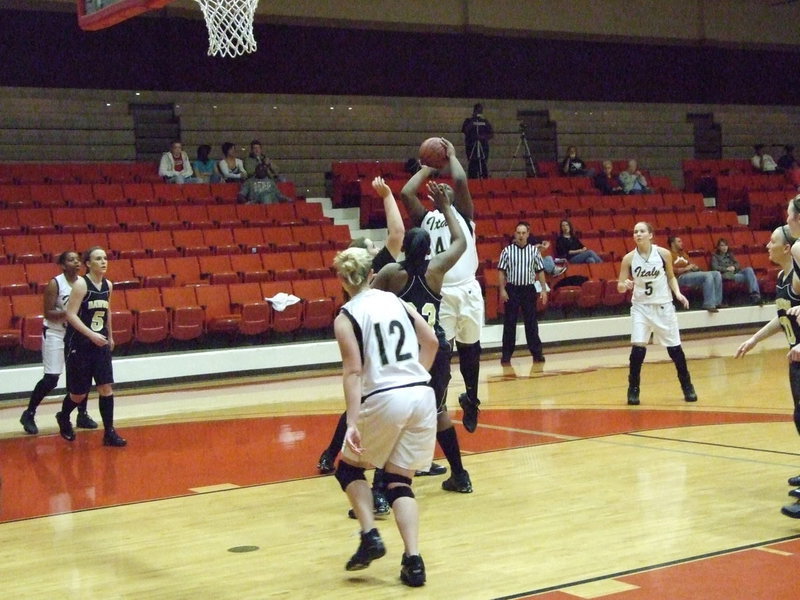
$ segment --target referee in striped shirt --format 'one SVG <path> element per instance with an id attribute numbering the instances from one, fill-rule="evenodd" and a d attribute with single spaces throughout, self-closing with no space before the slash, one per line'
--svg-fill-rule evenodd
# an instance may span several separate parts
<path id="1" fill-rule="evenodd" d="M 500 290 L 500 297 L 505 305 L 505 314 L 503 331 L 501 364 L 508 366 L 516 344 L 516 327 L 519 311 L 522 310 L 527 343 L 534 362 L 545 362 L 541 340 L 538 332 L 536 279 L 540 281 L 543 306 L 547 304 L 548 296 L 542 257 L 537 247 L 529 243 L 530 225 L 526 222 L 519 222 L 515 230 L 513 241 L 502 250 L 498 263 Z"/>

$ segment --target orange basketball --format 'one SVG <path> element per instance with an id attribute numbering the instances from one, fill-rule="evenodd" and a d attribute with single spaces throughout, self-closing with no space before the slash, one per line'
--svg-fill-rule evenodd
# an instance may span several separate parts
<path id="1" fill-rule="evenodd" d="M 432 137 L 425 140 L 421 145 L 419 151 L 419 159 L 422 164 L 436 169 L 440 169 L 444 167 L 448 164 L 447 150 L 445 145 L 439 137 Z"/>

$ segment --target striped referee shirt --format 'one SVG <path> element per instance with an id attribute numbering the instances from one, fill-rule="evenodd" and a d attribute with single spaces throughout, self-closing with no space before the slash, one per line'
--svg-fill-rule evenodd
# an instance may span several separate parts
<path id="1" fill-rule="evenodd" d="M 519 247 L 516 243 L 512 242 L 501 251 L 498 265 L 498 269 L 503 270 L 506 275 L 507 282 L 512 285 L 522 286 L 527 285 L 534 285 L 536 281 L 536 274 L 544 269 L 542 257 L 538 248 L 530 243 L 523 247 Z"/>

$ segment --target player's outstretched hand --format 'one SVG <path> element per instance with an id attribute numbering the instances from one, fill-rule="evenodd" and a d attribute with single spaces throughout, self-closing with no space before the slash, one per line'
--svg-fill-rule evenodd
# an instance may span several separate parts
<path id="1" fill-rule="evenodd" d="M 440 138 L 442 142 L 445 146 L 448 159 L 449 158 L 455 155 L 455 148 L 453 144 L 448 140 L 444 137 Z"/>
<path id="2" fill-rule="evenodd" d="M 451 201 L 445 190 L 444 186 L 433 181 L 429 181 L 427 185 L 429 194 L 428 195 L 429 199 L 432 200 L 437 209 L 442 210 L 443 208 L 451 206 Z"/>
<path id="3" fill-rule="evenodd" d="M 754 341 L 752 337 L 751 337 L 740 345 L 737 350 L 734 357 L 736 358 L 740 358 L 742 357 L 756 346 L 757 342 Z"/>
<path id="4" fill-rule="evenodd" d="M 382 177 L 378 176 L 373 179 L 372 184 L 373 188 L 376 192 L 382 199 L 387 197 L 392 194 L 391 190 Z"/>
<path id="5" fill-rule="evenodd" d="M 625 279 L 624 284 L 625 288 L 628 290 L 633 290 L 634 288 L 634 284 L 633 280 L 629 279 Z"/>
<path id="6" fill-rule="evenodd" d="M 689 300 L 682 294 L 678 294 L 676 297 L 677 299 L 685 309 L 689 309 Z"/>

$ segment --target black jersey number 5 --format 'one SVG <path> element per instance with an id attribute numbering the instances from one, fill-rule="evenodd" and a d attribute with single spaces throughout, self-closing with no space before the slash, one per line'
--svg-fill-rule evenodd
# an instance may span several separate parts
<path id="1" fill-rule="evenodd" d="M 645 283 L 645 295 L 649 296 L 653 294 L 653 283 L 649 281 Z"/>
<path id="2" fill-rule="evenodd" d="M 411 359 L 413 355 L 409 352 L 402 352 L 405 341 L 405 331 L 402 324 L 398 320 L 393 320 L 389 322 L 388 333 L 388 338 L 396 338 L 396 343 L 394 349 L 394 358 L 396 362 L 399 362 Z M 386 350 L 386 344 L 380 323 L 374 323 L 374 330 L 378 343 L 379 352 L 382 365 L 387 365 L 389 361 Z"/>

